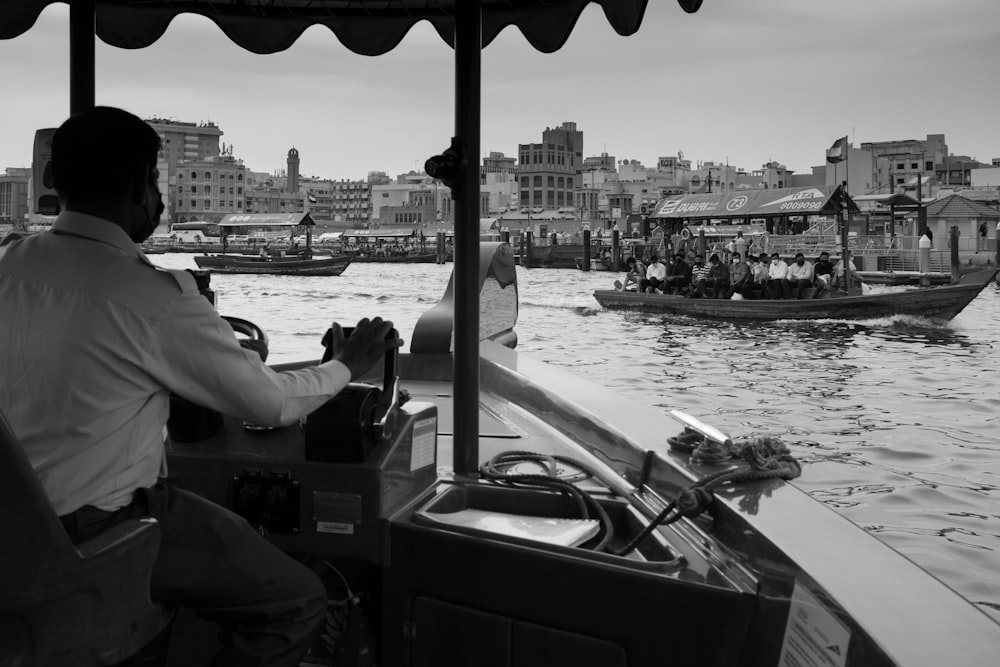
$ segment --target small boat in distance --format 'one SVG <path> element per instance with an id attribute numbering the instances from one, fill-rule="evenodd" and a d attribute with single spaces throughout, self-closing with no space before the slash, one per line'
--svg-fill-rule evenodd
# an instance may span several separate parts
<path id="1" fill-rule="evenodd" d="M 240 214 L 228 215 L 218 223 L 222 242 L 222 253 L 217 255 L 201 255 L 194 258 L 198 267 L 216 273 L 286 275 L 323 276 L 337 276 L 343 273 L 354 259 L 346 254 L 315 255 L 312 250 L 311 229 L 315 224 L 308 213 L 291 214 Z M 289 234 L 289 250 L 271 254 L 265 246 L 257 256 L 241 253 L 227 254 L 227 237 L 231 234 L 242 234 L 274 239 Z M 298 250 L 296 237 L 300 232 L 303 227 L 306 235 L 305 249 Z"/>
<path id="2" fill-rule="evenodd" d="M 849 296 L 833 294 L 827 297 L 807 299 L 745 300 L 702 298 L 687 298 L 677 295 L 641 293 L 614 289 L 595 291 L 594 296 L 601 306 L 610 310 L 630 310 L 715 319 L 755 321 L 837 319 L 857 320 L 902 315 L 908 315 L 949 321 L 965 308 L 997 274 L 996 268 L 964 274 L 956 284 Z"/>

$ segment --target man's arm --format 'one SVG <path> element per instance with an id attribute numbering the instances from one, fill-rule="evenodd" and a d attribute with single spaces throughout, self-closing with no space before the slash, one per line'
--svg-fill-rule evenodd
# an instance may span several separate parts
<path id="1" fill-rule="evenodd" d="M 392 327 L 392 323 L 378 318 L 372 321 L 362 320 L 349 340 L 344 342 L 342 330 L 335 324 L 334 358 L 328 362 L 296 370 L 277 372 L 264 364 L 257 353 L 242 349 L 230 326 L 202 296 L 185 294 L 178 298 L 153 332 L 156 344 L 149 361 L 150 371 L 167 389 L 197 404 L 264 425 L 287 425 L 312 412 L 345 387 L 351 379 L 363 373 L 383 357 L 386 351 L 402 344 L 400 340 L 385 341 L 384 337 Z"/>

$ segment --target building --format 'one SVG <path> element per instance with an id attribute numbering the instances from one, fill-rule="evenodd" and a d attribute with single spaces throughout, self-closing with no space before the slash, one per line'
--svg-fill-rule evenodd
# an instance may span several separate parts
<path id="1" fill-rule="evenodd" d="M 371 216 L 371 196 L 369 183 L 364 180 L 344 180 L 331 182 L 331 211 L 334 221 L 347 223 L 347 228 L 359 228 L 369 221 Z"/>
<path id="2" fill-rule="evenodd" d="M 204 163 L 226 152 L 220 149 L 220 137 L 224 134 L 218 126 L 210 122 L 186 122 L 167 119 L 153 118 L 144 120 L 159 134 L 162 144 L 157 166 L 160 172 L 160 190 L 164 195 L 164 211 L 160 222 L 167 223 L 185 221 L 201 218 L 191 216 L 197 209 L 195 205 L 205 209 L 205 187 L 209 184 L 203 183 L 199 197 L 192 205 L 191 176 L 187 176 L 181 188 L 177 178 L 183 169 L 189 172 L 191 166 L 201 164 L 204 168 Z M 180 192 L 184 195 L 183 199 L 177 199 Z M 180 215 L 178 209 L 184 211 Z"/>
<path id="3" fill-rule="evenodd" d="M 409 224 L 452 227 L 454 223 L 454 203 L 449 189 L 438 180 L 431 177 L 424 172 L 411 171 L 397 176 L 395 182 L 372 184 L 370 197 L 371 207 L 371 225 L 397 227 Z M 481 199 L 488 201 L 488 193 L 480 193 Z"/>
<path id="4" fill-rule="evenodd" d="M 177 164 L 171 196 L 171 211 L 168 219 L 172 222 L 185 222 L 199 220 L 218 222 L 225 216 L 233 213 L 256 212 L 245 210 L 247 179 L 247 171 L 242 161 L 230 155 L 220 155 L 197 160 L 184 160 Z"/>
<path id="5" fill-rule="evenodd" d="M 523 208 L 543 208 L 552 209 L 574 206 L 574 191 L 582 185 L 583 161 L 583 132 L 578 130 L 574 122 L 564 122 L 560 127 L 544 129 L 541 143 L 518 144 L 519 163 L 517 168 L 518 186 L 518 207 Z"/>
<path id="6" fill-rule="evenodd" d="M 498 215 L 518 207 L 518 186 L 516 158 L 506 156 L 501 152 L 490 152 L 489 157 L 484 157 L 480 173 L 480 192 L 488 195 L 488 215 Z"/>
<path id="7" fill-rule="evenodd" d="M 962 155 L 947 155 L 942 162 L 935 165 L 935 177 L 938 185 L 942 187 L 962 189 L 973 187 L 973 173 L 978 170 L 992 170 L 994 165 L 980 162 L 968 156 Z"/>
<path id="8" fill-rule="evenodd" d="M 199 161 L 218 156 L 222 153 L 219 140 L 223 133 L 219 127 L 212 122 L 202 123 L 184 122 L 166 119 L 151 118 L 145 121 L 159 134 L 162 143 L 161 156 L 168 166 L 168 182 L 172 183 L 178 165 L 182 162 Z M 227 152 L 232 153 L 231 146 Z"/>
<path id="9" fill-rule="evenodd" d="M 31 178 L 31 168 L 7 168 L 4 175 L 0 175 L 0 236 L 5 232 L 14 229 L 24 229 L 26 224 L 29 211 L 29 189 Z"/>
<path id="10" fill-rule="evenodd" d="M 886 186 L 895 190 L 904 188 L 907 182 L 914 181 L 917 177 L 934 176 L 937 164 L 943 164 L 948 155 L 948 149 L 944 134 L 930 134 L 923 140 L 910 139 L 875 142 L 862 142 L 859 150 L 868 152 L 876 163 L 884 159 L 884 164 L 876 164 L 873 170 L 875 174 L 872 190 Z M 853 152 L 848 155 L 849 160 L 855 157 Z M 853 183 L 849 183 L 849 190 L 852 190 Z"/>

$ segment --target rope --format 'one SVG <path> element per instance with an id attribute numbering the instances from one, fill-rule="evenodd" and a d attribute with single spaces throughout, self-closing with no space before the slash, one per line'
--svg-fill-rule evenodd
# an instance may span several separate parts
<path id="1" fill-rule="evenodd" d="M 670 503 L 634 538 L 616 554 L 624 555 L 632 551 L 658 526 L 668 525 L 684 517 L 695 518 L 710 507 L 713 497 L 713 491 L 726 485 L 777 478 L 788 480 L 798 477 L 801 473 L 801 467 L 788 448 L 779 438 L 771 436 L 758 436 L 734 441 L 728 445 L 711 441 L 688 428 L 678 436 L 668 438 L 668 443 L 672 449 L 690 452 L 692 462 L 718 464 L 737 459 L 746 465 L 725 469 L 706 476 L 680 492 L 675 500 Z"/>
<path id="2" fill-rule="evenodd" d="M 596 514 L 603 531 L 593 550 L 626 556 L 658 527 L 671 524 L 683 517 L 694 518 L 706 511 L 714 499 L 713 491 L 728 485 L 777 478 L 789 480 L 801 475 L 801 467 L 788 448 L 778 437 L 759 436 L 736 440 L 727 445 L 712 442 L 695 432 L 687 429 L 679 435 L 667 439 L 672 449 L 690 452 L 692 462 L 718 464 L 737 462 L 733 466 L 708 475 L 684 489 L 638 534 L 623 547 L 614 551 L 608 546 L 615 533 L 612 521 L 603 507 L 588 493 L 572 483 L 557 477 L 558 462 L 571 465 L 595 477 L 600 477 L 595 470 L 583 462 L 567 457 L 517 450 L 500 453 L 480 466 L 480 477 L 492 482 L 517 487 L 557 491 L 574 502 L 581 518 L 589 519 Z M 515 464 L 527 461 L 541 463 L 546 474 L 511 474 L 507 470 Z"/>
<path id="3" fill-rule="evenodd" d="M 592 549 L 596 551 L 605 551 L 614 534 L 613 524 L 605 509 L 589 494 L 572 483 L 557 477 L 557 463 L 563 463 L 577 468 L 593 476 L 598 476 L 595 470 L 583 462 L 567 457 L 515 450 L 498 454 L 480 466 L 480 477 L 498 484 L 504 484 L 516 487 L 557 491 L 574 502 L 580 518 L 591 519 L 595 514 L 601 527 L 599 540 Z M 529 461 L 545 464 L 546 474 L 512 474 L 507 471 L 513 464 Z"/>

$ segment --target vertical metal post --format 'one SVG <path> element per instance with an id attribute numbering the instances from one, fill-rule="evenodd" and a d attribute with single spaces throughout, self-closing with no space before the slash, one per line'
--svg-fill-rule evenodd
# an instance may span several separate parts
<path id="1" fill-rule="evenodd" d="M 957 283 L 959 279 L 959 268 L 960 264 L 959 249 L 959 238 L 960 234 L 958 226 L 954 225 L 950 227 L 950 241 L 949 245 L 950 253 L 950 274 L 952 283 Z"/>
<path id="2" fill-rule="evenodd" d="M 589 229 L 584 229 L 582 233 L 583 237 L 583 247 L 582 270 L 588 273 L 591 269 L 591 234 Z"/>
<path id="3" fill-rule="evenodd" d="M 70 20 L 69 51 L 70 61 L 69 65 L 70 79 L 70 116 L 95 106 L 95 0 L 73 0 L 70 4 Z"/>
<path id="4" fill-rule="evenodd" d="M 466 0 L 456 4 L 455 45 L 455 99 L 456 137 L 461 144 L 462 157 L 458 184 L 460 199 L 456 201 L 455 246 L 454 270 L 455 279 L 454 417 L 453 467 L 455 475 L 472 475 L 478 471 L 479 460 L 479 284 L 479 171 L 480 137 L 482 12 L 479 0 Z"/>

